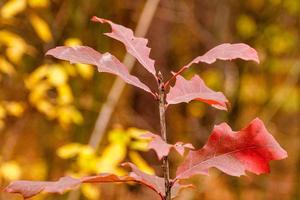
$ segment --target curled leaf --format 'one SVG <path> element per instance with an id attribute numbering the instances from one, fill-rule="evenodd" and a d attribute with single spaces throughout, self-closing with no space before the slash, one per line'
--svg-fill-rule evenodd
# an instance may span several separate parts
<path id="1" fill-rule="evenodd" d="M 180 165 L 176 173 L 176 179 L 185 179 L 198 174 L 207 175 L 210 168 L 214 167 L 232 176 L 238 176 L 245 175 L 245 170 L 257 174 L 268 173 L 270 170 L 269 161 L 283 159 L 287 157 L 287 152 L 283 149 L 280 146 L 270 133 L 266 129 L 262 121 L 257 118 L 252 121 L 248 126 L 237 132 L 232 131 L 230 127 L 225 123 L 215 126 L 210 137 L 205 145 L 202 149 L 195 151 L 190 151 L 184 162 Z"/>
<path id="2" fill-rule="evenodd" d="M 148 147 L 149 149 L 153 149 L 156 153 L 159 159 L 161 160 L 163 157 L 168 155 L 172 147 L 173 148 L 179 153 L 179 154 L 183 156 L 184 152 L 184 151 L 186 148 L 190 149 L 194 149 L 193 145 L 189 143 L 185 144 L 181 142 L 178 142 L 175 144 L 174 145 L 166 143 L 161 137 L 155 134 L 151 133 L 146 133 L 148 134 L 144 134 L 143 137 L 151 138 L 151 140 L 149 143 Z"/>
<path id="3" fill-rule="evenodd" d="M 120 77 L 129 84 L 133 85 L 146 91 L 153 94 L 149 88 L 136 77 L 130 74 L 129 74 L 128 70 L 119 60 L 109 53 L 102 54 L 91 48 L 86 46 L 77 46 L 73 47 L 61 46 L 49 50 L 45 55 L 51 55 L 59 59 L 66 60 L 72 63 L 79 63 L 95 65 L 97 66 L 99 72 L 105 72 L 114 74 Z"/>
<path id="4" fill-rule="evenodd" d="M 138 169 L 134 164 L 130 163 L 124 163 L 123 166 L 127 166 L 131 168 L 132 170 L 132 172 L 128 175 L 131 177 L 137 182 L 138 182 L 148 187 L 158 193 L 162 200 L 163 198 L 164 200 L 165 189 L 165 185 L 164 178 L 153 175 L 150 175 L 143 172 Z M 183 189 L 192 187 L 192 185 L 190 184 L 182 184 L 178 182 L 174 182 L 172 185 L 171 190 L 171 197 L 172 199 L 178 196 L 181 189 Z M 173 180 L 169 180 L 172 182 L 173 182 Z"/>
<path id="5" fill-rule="evenodd" d="M 165 86 L 169 85 L 169 82 L 185 70 L 189 68 L 191 65 L 196 64 L 200 62 L 203 62 L 209 64 L 215 63 L 217 59 L 222 60 L 230 60 L 239 58 L 245 60 L 251 60 L 256 62 L 259 63 L 259 59 L 256 50 L 249 46 L 243 43 L 229 44 L 231 43 L 224 43 L 213 48 L 203 55 L 199 56 L 194 59 L 189 63 L 181 68 L 178 72 L 174 73 L 171 79 L 165 83 Z"/>
<path id="6" fill-rule="evenodd" d="M 109 20 L 108 20 L 94 16 L 91 21 L 102 23 L 108 23 L 111 27 L 113 32 L 107 33 L 104 34 L 106 35 L 117 40 L 121 42 L 125 45 L 127 52 L 131 54 L 133 56 L 141 63 L 143 67 L 156 77 L 156 71 L 154 65 L 154 60 L 149 57 L 150 53 L 150 49 L 151 48 L 147 47 L 148 40 L 144 38 L 136 37 L 134 35 L 132 30 L 121 25 L 117 24 L 114 23 Z"/>
<path id="7" fill-rule="evenodd" d="M 66 191 L 66 190 L 75 189 L 82 183 L 79 179 L 75 179 L 70 177 L 63 177 L 56 181 L 51 182 L 49 181 L 24 181 L 24 180 L 12 182 L 4 191 L 11 193 L 18 193 L 20 194 L 26 199 L 34 196 L 41 192 L 56 193 L 62 193 Z"/>
<path id="8" fill-rule="evenodd" d="M 213 48 L 204 54 L 204 55 L 197 57 L 193 60 L 187 65 L 185 67 L 187 68 L 196 63 L 203 62 L 209 64 L 215 63 L 217 59 L 222 60 L 231 60 L 239 58 L 245 60 L 251 60 L 256 62 L 259 63 L 259 59 L 256 50 L 251 47 L 248 45 L 241 43 L 232 44 L 228 43 L 224 43 Z"/>
<path id="9" fill-rule="evenodd" d="M 55 193 L 62 193 L 68 190 L 76 189 L 78 187 L 83 183 L 118 183 L 135 182 L 143 185 L 149 188 L 157 193 L 162 200 L 164 199 L 163 197 L 165 190 L 164 179 L 160 177 L 153 175 L 147 174 L 139 170 L 134 164 L 130 163 L 124 163 L 123 166 L 127 166 L 131 168 L 132 172 L 131 172 L 126 176 L 119 176 L 112 174 L 108 173 L 104 173 L 97 175 L 84 177 L 80 179 L 77 179 L 69 177 L 63 177 L 56 181 L 25 181 L 23 180 L 19 181 L 15 181 L 8 185 L 4 190 L 5 192 L 21 194 L 25 199 L 30 198 L 42 192 Z M 180 190 L 192 186 L 190 185 L 186 185 L 175 182 L 172 186 L 172 198 L 175 198 L 178 194 Z"/>
<path id="10" fill-rule="evenodd" d="M 176 104 L 184 102 L 188 103 L 189 102 L 193 100 L 195 100 L 203 102 L 213 106 L 214 107 L 218 109 L 225 110 L 227 110 L 227 107 L 228 101 L 224 95 L 220 92 L 216 92 L 207 87 L 203 80 L 198 76 L 196 74 L 191 80 L 187 80 L 182 77 L 183 76 L 177 75 L 176 80 L 174 87 L 170 87 L 170 91 L 167 95 L 166 100 L 168 104 Z"/>

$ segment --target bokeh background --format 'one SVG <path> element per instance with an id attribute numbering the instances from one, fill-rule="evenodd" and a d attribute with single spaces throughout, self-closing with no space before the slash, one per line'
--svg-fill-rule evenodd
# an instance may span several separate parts
<path id="1" fill-rule="evenodd" d="M 256 116 L 262 118 L 269 130 L 288 152 L 288 159 L 271 163 L 271 174 L 259 176 L 250 174 L 242 178 L 230 177 L 216 170 L 211 170 L 209 177 L 199 176 L 191 180 L 198 189 L 183 191 L 178 199 L 191 200 L 253 200 L 295 200 L 300 199 L 300 139 L 299 124 L 300 94 L 299 90 L 300 52 L 299 38 L 300 30 L 300 0 L 160 0 L 46 0 L 0 0 L 0 186 L 2 190 L 11 181 L 17 179 L 46 180 L 55 180 L 64 175 L 82 176 L 104 172 L 123 174 L 127 171 L 119 167 L 120 162 L 129 161 L 133 162 L 146 172 L 161 174 L 160 164 L 153 152 L 145 152 L 147 142 L 137 137 L 146 130 L 158 133 L 160 129 L 157 104 L 150 95 L 130 86 L 111 91 L 116 78 L 110 74 L 97 73 L 93 66 L 81 65 L 72 65 L 43 55 L 47 50 L 58 45 L 71 45 L 82 44 L 90 46 L 102 52 L 110 52 L 122 60 L 126 53 L 122 44 L 101 34 L 110 30 L 108 26 L 92 23 L 89 19 L 94 15 L 109 19 L 134 30 L 140 20 L 140 36 L 145 32 L 152 50 L 151 55 L 156 61 L 156 68 L 163 72 L 166 78 L 170 77 L 170 70 L 175 71 L 195 57 L 202 54 L 216 45 L 225 42 L 244 42 L 256 48 L 262 63 L 236 61 L 232 62 L 218 62 L 210 66 L 201 64 L 195 65 L 183 74 L 189 78 L 195 73 L 199 74 L 212 89 L 223 91 L 232 104 L 229 112 L 220 111 L 198 102 L 170 106 L 167 112 L 168 138 L 170 142 L 182 141 L 191 142 L 199 148 L 204 144 L 214 125 L 224 121 L 230 124 L 234 130 L 239 130 Z M 40 195 L 32 199 L 86 200 L 103 199 L 154 199 L 158 197 L 146 188 L 136 185 L 124 185 L 106 184 L 104 185 L 84 185 L 79 190 L 61 195 Z M 136 62 L 132 72 L 155 89 L 156 84 L 150 74 Z M 173 175 L 181 159 L 175 152 L 171 157 Z M 0 193 L 0 199 L 7 200 L 22 199 L 17 195 Z M 150 11 L 141 19 L 146 3 Z M 95 125 L 100 112 L 105 118 Z M 112 112 L 112 117 L 102 111 L 104 107 Z M 116 96 L 112 92 L 122 94 L 115 100 L 107 97 Z M 146 26 L 151 21 L 148 31 Z"/>

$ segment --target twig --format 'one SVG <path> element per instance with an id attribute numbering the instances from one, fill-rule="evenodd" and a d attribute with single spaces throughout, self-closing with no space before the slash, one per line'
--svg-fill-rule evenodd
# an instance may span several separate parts
<path id="1" fill-rule="evenodd" d="M 296 62 L 290 69 L 288 75 L 286 79 L 282 85 L 287 87 L 289 89 L 286 89 L 281 92 L 277 92 L 269 102 L 268 104 L 264 106 L 264 108 L 260 114 L 260 115 L 264 120 L 266 125 L 269 122 L 282 106 L 284 103 L 286 99 L 288 99 L 289 96 L 291 92 L 291 88 L 295 87 L 295 86 L 299 80 L 300 76 L 299 75 L 299 69 L 300 63 L 296 61 Z"/>
<path id="2" fill-rule="evenodd" d="M 167 142 L 166 124 L 165 117 L 165 105 L 165 89 L 164 85 L 163 78 L 162 74 L 159 71 L 158 76 L 159 102 L 159 110 L 160 118 L 161 132 L 161 136 L 164 141 Z M 168 156 L 164 156 L 163 158 L 163 162 L 162 167 L 164 176 L 165 184 L 165 194 L 164 199 L 166 200 L 170 200 L 171 198 L 171 188 L 169 171 L 169 167 Z"/>

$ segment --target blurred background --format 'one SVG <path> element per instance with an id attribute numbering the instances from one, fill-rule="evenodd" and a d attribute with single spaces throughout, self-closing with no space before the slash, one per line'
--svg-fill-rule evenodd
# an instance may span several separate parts
<path id="1" fill-rule="evenodd" d="M 184 76 L 188 78 L 197 72 L 212 89 L 223 91 L 232 104 L 229 112 L 220 111 L 199 102 L 170 106 L 167 112 L 167 125 L 169 141 L 173 143 L 180 140 L 186 142 L 192 142 L 198 149 L 205 143 L 214 125 L 225 121 L 238 131 L 255 117 L 260 117 L 283 148 L 288 151 L 289 157 L 282 161 L 271 162 L 271 174 L 258 176 L 250 174 L 246 177 L 237 178 L 228 176 L 216 170 L 210 170 L 210 176 L 197 176 L 190 181 L 196 185 L 197 189 L 183 191 L 177 199 L 192 200 L 253 200 L 291 200 L 300 199 L 300 133 L 299 129 L 300 99 L 299 81 L 300 61 L 299 39 L 300 29 L 300 0 L 141 0 L 62 0 L 0 0 L 0 186 L 2 190 L 11 180 L 21 179 L 42 180 L 55 180 L 64 175 L 81 176 L 105 172 L 113 172 L 121 175 L 126 173 L 125 169 L 118 167 L 121 162 L 130 161 L 149 174 L 155 172 L 161 175 L 160 164 L 153 151 L 146 152 L 147 142 L 139 137 L 146 129 L 159 134 L 158 104 L 149 94 L 130 86 L 122 87 L 122 81 L 115 83 L 116 77 L 110 74 L 98 73 L 93 66 L 74 64 L 43 56 L 48 49 L 60 45 L 88 45 L 102 52 L 110 52 L 122 61 L 126 53 L 122 44 L 101 34 L 110 30 L 109 26 L 92 23 L 89 19 L 94 15 L 109 19 L 134 30 L 138 26 L 137 35 L 146 35 L 152 48 L 151 57 L 156 60 L 156 68 L 164 73 L 166 80 L 171 76 L 170 71 L 175 71 L 195 57 L 201 55 L 211 48 L 221 43 L 228 42 L 232 43 L 243 42 L 253 46 L 259 53 L 261 63 L 237 61 L 231 62 L 217 62 L 210 66 L 202 64 L 195 65 L 185 72 Z M 46 200 L 145 199 L 154 199 L 158 197 L 149 190 L 137 185 L 114 184 L 92 185 L 86 184 L 76 191 L 60 195 L 52 195 L 42 194 L 32 199 Z M 136 62 L 132 72 L 153 88 L 157 86 L 151 75 Z M 176 153 L 171 153 L 172 175 L 181 159 Z M 0 200 L 13 200 L 22 199 L 18 195 L 0 193 Z M 132 65 L 128 58 L 126 64 Z"/>

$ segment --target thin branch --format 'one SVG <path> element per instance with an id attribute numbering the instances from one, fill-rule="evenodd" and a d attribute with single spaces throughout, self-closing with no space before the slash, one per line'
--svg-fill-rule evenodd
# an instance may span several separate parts
<path id="1" fill-rule="evenodd" d="M 166 107 L 165 102 L 165 89 L 163 79 L 162 73 L 161 75 L 160 71 L 158 74 L 158 78 L 159 100 L 159 110 L 160 118 L 161 132 L 161 136 L 164 141 L 167 142 L 166 122 L 165 119 L 165 111 Z M 162 167 L 164 176 L 165 184 L 165 194 L 164 199 L 166 200 L 170 200 L 171 198 L 171 187 L 169 169 L 169 165 L 168 156 L 164 156 L 163 158 L 163 162 Z"/>
<path id="2" fill-rule="evenodd" d="M 164 85 L 164 86 L 166 89 L 169 85 L 171 80 L 172 81 L 174 79 L 184 71 L 189 68 L 185 66 L 180 69 L 180 70 L 173 74 L 173 75 Z"/>
<path id="3" fill-rule="evenodd" d="M 286 78 L 282 85 L 286 87 L 288 89 L 285 89 L 280 92 L 275 93 L 275 94 L 272 98 L 267 105 L 264 106 L 264 108 L 260 114 L 260 115 L 264 120 L 266 125 L 268 123 L 280 109 L 283 105 L 286 100 L 287 99 L 288 99 L 292 89 L 296 85 L 300 78 L 299 74 L 300 72 L 299 68 L 300 64 L 297 60 L 294 65 L 292 65 Z"/>

